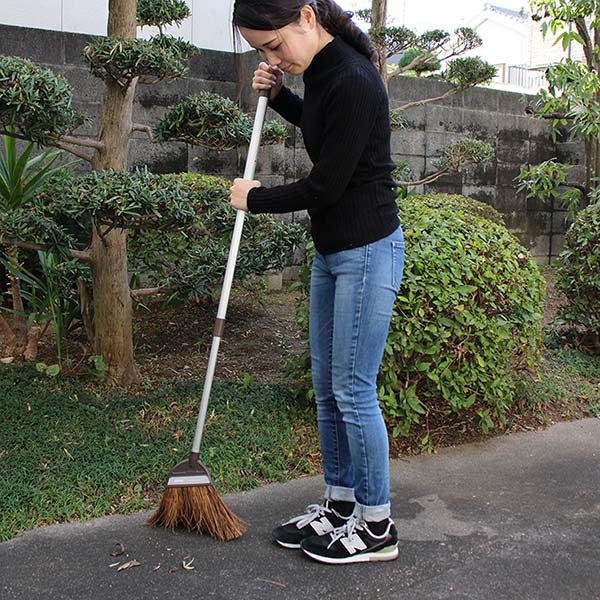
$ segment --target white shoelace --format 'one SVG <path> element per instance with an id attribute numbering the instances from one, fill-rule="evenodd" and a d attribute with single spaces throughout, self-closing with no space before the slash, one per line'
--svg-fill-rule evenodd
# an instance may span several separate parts
<path id="1" fill-rule="evenodd" d="M 285 525 L 292 524 L 296 524 L 297 528 L 301 529 L 316 519 L 322 516 L 325 516 L 326 512 L 328 512 L 324 504 L 311 504 L 306 507 L 306 511 L 304 514 L 294 517 L 285 523 Z"/>
<path id="2" fill-rule="evenodd" d="M 351 539 L 355 532 L 355 530 L 363 530 L 362 522 L 354 516 L 351 516 L 346 523 L 339 527 L 335 529 L 331 532 L 331 540 L 328 546 L 328 549 L 337 541 L 344 537 Z"/>

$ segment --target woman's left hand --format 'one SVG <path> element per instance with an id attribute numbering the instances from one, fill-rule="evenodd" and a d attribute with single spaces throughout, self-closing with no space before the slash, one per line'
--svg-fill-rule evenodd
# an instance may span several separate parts
<path id="1" fill-rule="evenodd" d="M 260 181 L 254 180 L 248 180 L 239 178 L 235 178 L 233 184 L 233 185 L 230 189 L 230 203 L 235 209 L 247 211 L 248 210 L 247 201 L 248 192 L 253 188 L 262 186 L 261 185 Z"/>

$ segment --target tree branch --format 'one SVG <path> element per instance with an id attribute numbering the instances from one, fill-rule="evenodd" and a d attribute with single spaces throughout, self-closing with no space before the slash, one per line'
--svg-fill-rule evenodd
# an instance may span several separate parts
<path id="1" fill-rule="evenodd" d="M 583 47 L 586 58 L 587 65 L 589 70 L 592 70 L 594 66 L 594 60 L 593 56 L 594 52 L 594 45 L 590 37 L 589 33 L 585 19 L 580 17 L 575 20 L 576 28 L 579 34 L 583 39 L 585 43 Z"/>
<path id="2" fill-rule="evenodd" d="M 458 93 L 464 89 L 462 88 L 454 88 L 440 96 L 426 99 L 418 101 L 411 102 L 399 107 L 395 108 L 392 112 L 401 112 L 410 108 L 441 100 L 442 100 Z"/>
<path id="3" fill-rule="evenodd" d="M 132 126 L 132 133 L 135 131 L 139 131 L 143 132 L 147 134 L 150 140 L 150 141 L 154 143 L 154 138 L 152 132 L 152 128 L 149 126 L 141 124 L 134 123 Z"/>
<path id="4" fill-rule="evenodd" d="M 27 141 L 31 141 L 29 139 L 21 134 L 18 134 L 18 133 L 5 130 L 0 130 L 0 135 L 11 137 Z"/>
<path id="5" fill-rule="evenodd" d="M 429 57 L 423 54 L 418 56 L 414 59 L 407 65 L 401 67 L 397 67 L 397 69 L 392 72 L 391 76 L 395 76 L 414 70 L 414 68 L 422 64 L 427 64 Z"/>
<path id="6" fill-rule="evenodd" d="M 66 135 L 61 137 L 59 141 L 74 145 L 94 148 L 99 150 L 104 149 L 105 145 L 103 142 L 91 138 L 71 136 Z"/>
<path id="7" fill-rule="evenodd" d="M 156 287 L 152 288 L 142 288 L 129 291 L 133 297 L 139 297 L 155 295 L 172 291 L 172 288 L 164 287 Z"/>
<path id="8" fill-rule="evenodd" d="M 73 136 L 64 136 L 58 140 L 51 140 L 45 143 L 45 145 L 52 146 L 64 150 L 89 162 L 91 162 L 93 157 L 75 148 L 71 144 L 76 144 L 75 140 L 84 139 L 91 143 L 79 144 L 79 145 L 98 148 L 103 148 L 105 144 L 86 138 L 77 138 Z M 0 135 L 4 135 L 19 139 L 30 142 L 30 138 L 18 133 L 4 130 L 0 130 Z M 61 140 L 67 141 L 67 143 L 62 143 Z"/>
<path id="9" fill-rule="evenodd" d="M 91 163 L 93 159 L 93 155 L 87 154 L 84 152 L 77 149 L 72 146 L 58 142 L 52 142 L 48 145 L 51 145 L 55 147 L 66 151 L 86 161 Z"/>
<path id="10" fill-rule="evenodd" d="M 399 186 L 413 186 L 422 185 L 426 184 L 431 183 L 436 180 L 449 173 L 451 171 L 448 169 L 444 169 L 417 181 L 399 181 L 394 183 Z"/>
<path id="11" fill-rule="evenodd" d="M 49 251 L 50 249 L 46 246 L 39 244 L 24 241 L 10 238 L 2 239 L 2 244 L 9 246 L 14 246 L 26 249 L 44 251 Z M 73 249 L 67 249 L 71 257 L 88 262 L 91 262 L 91 254 L 87 251 L 81 251 Z"/>

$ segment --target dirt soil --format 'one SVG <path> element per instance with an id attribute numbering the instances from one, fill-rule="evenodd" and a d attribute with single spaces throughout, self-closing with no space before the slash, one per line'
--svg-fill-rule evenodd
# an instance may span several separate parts
<path id="1" fill-rule="evenodd" d="M 253 300 L 252 294 L 240 292 L 233 296 L 228 309 L 225 330 L 220 346 L 215 378 L 223 380 L 238 380 L 248 373 L 256 382 L 282 382 L 282 368 L 290 354 L 299 354 L 307 345 L 295 320 L 296 293 L 285 286 L 281 291 L 272 292 L 262 295 L 261 302 Z M 143 376 L 153 379 L 159 377 L 203 378 L 205 374 L 217 305 L 192 305 L 164 308 L 157 303 L 147 308 L 137 307 L 134 317 L 134 333 L 136 359 Z M 543 323 L 547 324 L 553 319 L 559 306 L 565 301 L 554 283 L 553 278 L 549 273 Z"/>
<path id="2" fill-rule="evenodd" d="M 264 294 L 263 305 L 247 294 L 235 295 L 228 306 L 225 329 L 219 349 L 215 378 L 222 380 L 238 380 L 249 374 L 255 381 L 276 383 L 281 381 L 282 375 L 281 371 L 288 356 L 302 352 L 306 344 L 294 319 L 296 294 L 286 287 L 280 291 Z M 155 305 L 147 308 L 136 308 L 134 319 L 134 340 L 136 345 L 135 354 L 142 376 L 152 379 L 158 377 L 203 378 L 206 371 L 217 308 L 217 304 L 171 307 L 166 308 Z"/>
<path id="3" fill-rule="evenodd" d="M 242 380 L 249 377 L 254 381 L 264 383 L 284 382 L 283 369 L 289 356 L 300 353 L 307 346 L 295 321 L 296 292 L 284 287 L 281 291 L 255 294 L 240 291 L 234 292 L 228 308 L 225 330 L 220 347 L 215 378 L 221 380 Z M 166 308 L 156 301 L 147 307 L 137 306 L 134 315 L 134 338 L 136 359 L 142 376 L 142 390 L 166 378 L 201 379 L 205 376 L 217 304 L 174 306 Z M 562 407 L 545 407 L 543 417 L 536 411 L 520 407 L 509 418 L 505 428 L 486 435 L 463 418 L 448 421 L 448 415 L 429 414 L 420 426 L 414 427 L 409 438 L 400 437 L 392 440 L 391 451 L 392 457 L 418 453 L 423 449 L 419 441 L 428 433 L 434 448 L 476 441 L 508 431 L 537 429 L 557 421 L 583 416 L 573 413 L 566 416 Z M 564 299 L 555 286 L 552 275 L 549 271 L 546 275 L 548 282 L 544 324 L 550 323 Z M 52 362 L 52 339 L 46 338 L 39 360 Z"/>

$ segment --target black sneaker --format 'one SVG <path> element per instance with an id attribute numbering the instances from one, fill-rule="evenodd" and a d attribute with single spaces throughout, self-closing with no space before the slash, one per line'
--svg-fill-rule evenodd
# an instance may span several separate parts
<path id="1" fill-rule="evenodd" d="M 325 535 L 342 526 L 351 518 L 352 508 L 346 517 L 333 507 L 338 503 L 326 500 L 321 504 L 312 504 L 307 507 L 305 513 L 295 517 L 273 530 L 272 535 L 275 541 L 282 546 L 288 548 L 300 548 L 301 541 L 308 537 Z M 354 503 L 342 503 L 350 505 L 353 507 Z"/>
<path id="2" fill-rule="evenodd" d="M 377 536 L 369 529 L 368 524 L 353 517 L 346 524 L 330 533 L 329 535 L 308 537 L 302 541 L 301 548 L 305 554 L 318 561 L 333 564 L 342 564 L 362 562 L 394 560 L 399 555 L 397 531 L 392 519 L 388 519 L 388 524 L 383 534 Z"/>

